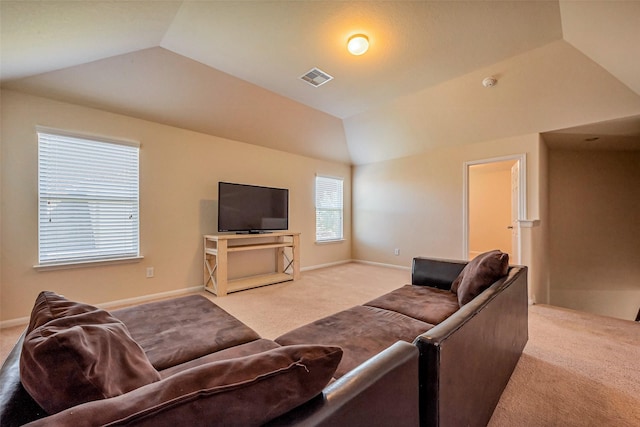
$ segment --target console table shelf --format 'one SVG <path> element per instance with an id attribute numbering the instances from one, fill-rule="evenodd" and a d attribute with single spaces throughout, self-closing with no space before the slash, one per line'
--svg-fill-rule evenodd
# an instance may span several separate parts
<path id="1" fill-rule="evenodd" d="M 228 293 L 286 281 L 296 280 L 300 277 L 299 264 L 299 233 L 286 231 L 261 234 L 232 234 L 204 235 L 204 289 L 218 296 L 223 296 Z M 234 252 L 257 250 L 275 249 L 277 267 L 275 272 L 233 279 L 228 279 L 228 254 Z M 291 248 L 291 260 L 285 252 L 285 248 Z"/>

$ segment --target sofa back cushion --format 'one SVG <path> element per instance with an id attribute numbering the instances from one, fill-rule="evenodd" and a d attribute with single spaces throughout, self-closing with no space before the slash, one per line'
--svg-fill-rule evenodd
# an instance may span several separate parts
<path id="1" fill-rule="evenodd" d="M 160 379 L 158 372 L 152 367 L 143 350 L 130 336 L 124 324 L 105 311 L 87 304 L 71 301 L 53 292 L 44 291 L 37 297 L 26 333 L 20 360 L 20 379 L 25 389 L 44 410 L 51 414 L 85 402 L 117 396 Z"/>
<path id="2" fill-rule="evenodd" d="M 452 284 L 451 291 L 457 294 L 459 304 L 461 307 L 470 301 L 490 286 L 496 281 L 507 274 L 509 263 L 509 255 L 498 250 L 488 251 L 477 256 L 467 264 Z"/>
<path id="3" fill-rule="evenodd" d="M 366 303 L 365 306 L 377 307 L 383 309 L 400 313 L 413 318 L 433 325 L 437 325 L 446 319 L 460 308 L 458 301 L 457 296 L 448 290 L 427 286 L 406 285 Z"/>
<path id="4" fill-rule="evenodd" d="M 155 426 L 209 425 L 258 426 L 289 411 L 318 395 L 330 380 L 343 355 L 339 347 L 313 345 L 280 347 L 253 355 L 209 363 L 179 372 L 160 381 L 114 398 L 86 403 L 33 423 L 33 427 L 50 425 L 76 427 L 84 425 L 116 425 Z"/>

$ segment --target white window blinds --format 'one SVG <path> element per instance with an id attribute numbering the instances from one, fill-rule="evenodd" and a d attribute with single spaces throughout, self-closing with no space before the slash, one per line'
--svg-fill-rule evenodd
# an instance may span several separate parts
<path id="1" fill-rule="evenodd" d="M 316 211 L 316 241 L 324 241 L 339 240 L 343 239 L 343 179 L 320 176 L 316 176 L 315 197 Z"/>
<path id="2" fill-rule="evenodd" d="M 85 262 L 135 257 L 139 256 L 139 147 L 126 144 L 95 140 L 44 131 L 38 129 L 39 176 L 39 265 Z"/>

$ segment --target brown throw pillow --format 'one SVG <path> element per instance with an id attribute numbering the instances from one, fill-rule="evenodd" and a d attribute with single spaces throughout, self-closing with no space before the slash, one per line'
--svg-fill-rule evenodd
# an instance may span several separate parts
<path id="1" fill-rule="evenodd" d="M 458 295 L 458 302 L 461 307 L 469 302 L 499 279 L 507 274 L 509 262 L 509 255 L 498 250 L 493 250 L 479 255 L 468 263 L 452 284 L 451 291 Z"/>
<path id="2" fill-rule="evenodd" d="M 168 425 L 215 425 L 260 426 L 317 396 L 331 379 L 342 357 L 342 350 L 338 347 L 314 345 L 285 346 L 248 356 L 212 362 L 179 372 L 160 381 L 113 398 L 91 402 L 34 422 L 32 426 L 77 426 L 90 419 L 92 425 L 132 425 L 145 426 Z"/>
<path id="3" fill-rule="evenodd" d="M 31 316 L 20 359 L 20 378 L 25 389 L 43 409 L 52 414 L 85 402 L 117 396 L 160 379 L 158 372 L 153 368 L 142 349 L 130 336 L 124 324 L 105 311 L 87 304 L 70 301 L 59 295 L 46 290 L 37 297 Z"/>

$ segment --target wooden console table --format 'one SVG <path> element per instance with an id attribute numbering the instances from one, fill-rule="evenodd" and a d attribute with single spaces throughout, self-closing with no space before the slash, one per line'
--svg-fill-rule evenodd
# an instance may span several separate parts
<path id="1" fill-rule="evenodd" d="M 218 296 L 224 296 L 228 293 L 286 281 L 296 280 L 300 277 L 299 254 L 299 232 L 292 232 L 285 231 L 260 234 L 232 234 L 204 235 L 204 289 Z M 231 280 L 228 279 L 228 254 L 233 252 L 259 250 L 274 249 L 276 253 L 276 271 L 272 273 L 245 277 Z M 291 248 L 291 260 L 285 252 L 285 248 Z"/>

